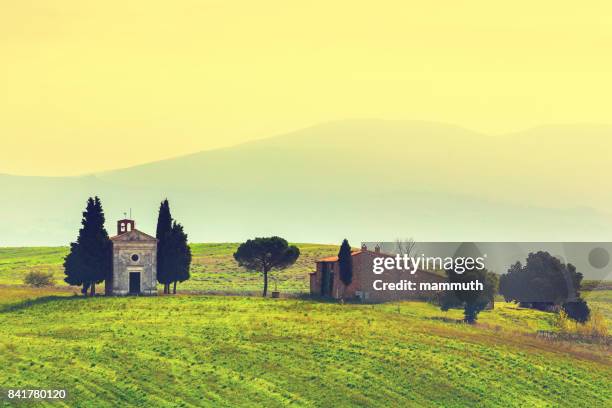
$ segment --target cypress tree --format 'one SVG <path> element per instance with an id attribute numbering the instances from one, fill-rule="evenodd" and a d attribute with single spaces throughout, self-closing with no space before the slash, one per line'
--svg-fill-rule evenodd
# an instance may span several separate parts
<path id="1" fill-rule="evenodd" d="M 178 223 L 174 222 L 172 227 L 171 240 L 170 239 L 173 254 L 172 259 L 172 271 L 170 279 L 173 283 L 173 294 L 176 294 L 176 290 L 177 282 L 184 282 L 190 278 L 190 266 L 192 257 L 190 248 L 187 242 L 187 234 L 185 233 L 182 225 Z"/>
<path id="2" fill-rule="evenodd" d="M 338 255 L 339 268 L 340 280 L 344 283 L 343 294 L 344 298 L 344 289 L 351 284 L 353 276 L 353 272 L 352 251 L 347 239 L 344 239 L 341 245 Z"/>
<path id="3" fill-rule="evenodd" d="M 169 202 L 166 198 L 160 205 L 156 233 L 156 238 L 158 239 L 157 254 L 157 280 L 164 285 L 164 294 L 168 294 L 171 281 L 172 267 L 172 219 L 169 206 Z"/>
<path id="4" fill-rule="evenodd" d="M 105 218 L 100 200 L 97 196 L 89 199 L 81 221 L 82 227 L 79 232 L 76 242 L 71 243 L 70 253 L 65 257 L 64 266 L 66 276 L 65 281 L 71 285 L 82 285 L 82 293 L 87 296 L 87 290 L 90 289 L 90 295 L 95 295 L 95 284 L 100 283 L 109 277 L 112 272 L 112 244 L 104 226 Z"/>
<path id="5" fill-rule="evenodd" d="M 169 201 L 166 199 L 160 203 L 160 206 L 158 219 L 156 232 L 156 236 L 159 240 L 165 234 L 170 232 L 172 229 L 172 219 L 169 206 Z"/>

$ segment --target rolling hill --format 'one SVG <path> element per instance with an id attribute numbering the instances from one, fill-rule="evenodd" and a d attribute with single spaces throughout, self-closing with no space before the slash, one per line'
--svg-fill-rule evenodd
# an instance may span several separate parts
<path id="1" fill-rule="evenodd" d="M 111 232 L 113 221 L 131 209 L 140 229 L 153 231 L 159 201 L 165 197 L 170 198 L 174 216 L 184 224 L 193 241 L 238 241 L 254 236 L 277 234 L 293 241 L 337 243 L 346 236 L 354 242 L 384 240 L 410 236 L 418 240 L 471 241 L 609 241 L 612 236 L 612 217 L 605 211 L 612 203 L 605 174 L 610 174 L 607 145 L 601 142 L 612 133 L 612 128 L 603 126 L 555 126 L 538 128 L 511 135 L 488 136 L 453 126 L 426 122 L 359 120 L 327 123 L 284 135 L 255 141 L 229 148 L 206 151 L 182 157 L 114 171 L 78 177 L 28 177 L 0 175 L 0 224 L 0 245 L 62 245 L 75 238 L 86 197 L 96 194 L 102 198 Z M 593 157 L 592 165 L 575 168 L 571 157 L 587 154 Z M 541 155 L 524 155 L 526 149 L 541 151 Z"/>
<path id="2" fill-rule="evenodd" d="M 600 345 L 551 341 L 534 336 L 537 330 L 554 330 L 552 314 L 505 305 L 481 312 L 477 326 L 460 324 L 461 310 L 441 311 L 434 305 L 422 302 L 403 302 L 399 305 L 345 305 L 307 300 L 206 296 L 114 297 L 83 298 L 46 290 L 0 288 L 0 389 L 66 389 L 68 399 L 40 401 L 39 406 L 109 407 L 124 406 L 297 406 L 403 406 L 440 407 L 609 406 L 612 399 L 609 380 L 612 373 L 609 350 Z M 0 406 L 13 406 L 13 402 L 1 397 Z"/>

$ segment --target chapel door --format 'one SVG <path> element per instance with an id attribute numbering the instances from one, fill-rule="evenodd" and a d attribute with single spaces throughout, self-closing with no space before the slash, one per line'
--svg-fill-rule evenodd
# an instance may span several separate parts
<path id="1" fill-rule="evenodd" d="M 140 294 L 141 291 L 140 288 L 141 275 L 140 272 L 130 272 L 129 275 L 129 293 L 132 294 Z"/>

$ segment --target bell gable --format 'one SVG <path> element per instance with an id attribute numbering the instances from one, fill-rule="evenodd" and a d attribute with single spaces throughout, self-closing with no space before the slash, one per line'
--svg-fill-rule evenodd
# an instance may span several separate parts
<path id="1" fill-rule="evenodd" d="M 130 231 L 110 238 L 114 242 L 130 242 L 134 241 L 145 242 L 157 242 L 156 238 L 147 234 L 136 229 Z"/>

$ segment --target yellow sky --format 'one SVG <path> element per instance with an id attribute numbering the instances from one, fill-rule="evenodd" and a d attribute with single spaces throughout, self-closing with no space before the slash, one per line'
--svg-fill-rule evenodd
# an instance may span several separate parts
<path id="1" fill-rule="evenodd" d="M 454 123 L 485 132 L 499 133 L 547 123 L 587 122 L 610 123 L 612 84 L 612 3 L 608 1 L 561 2 L 557 1 L 532 1 L 494 2 L 489 0 L 419 1 L 257 0 L 95 1 L 73 0 L 22 1 L 0 0 L 0 173 L 51 175 L 75 174 L 120 167 L 272 135 L 329 120 L 354 118 L 418 119 Z"/>

